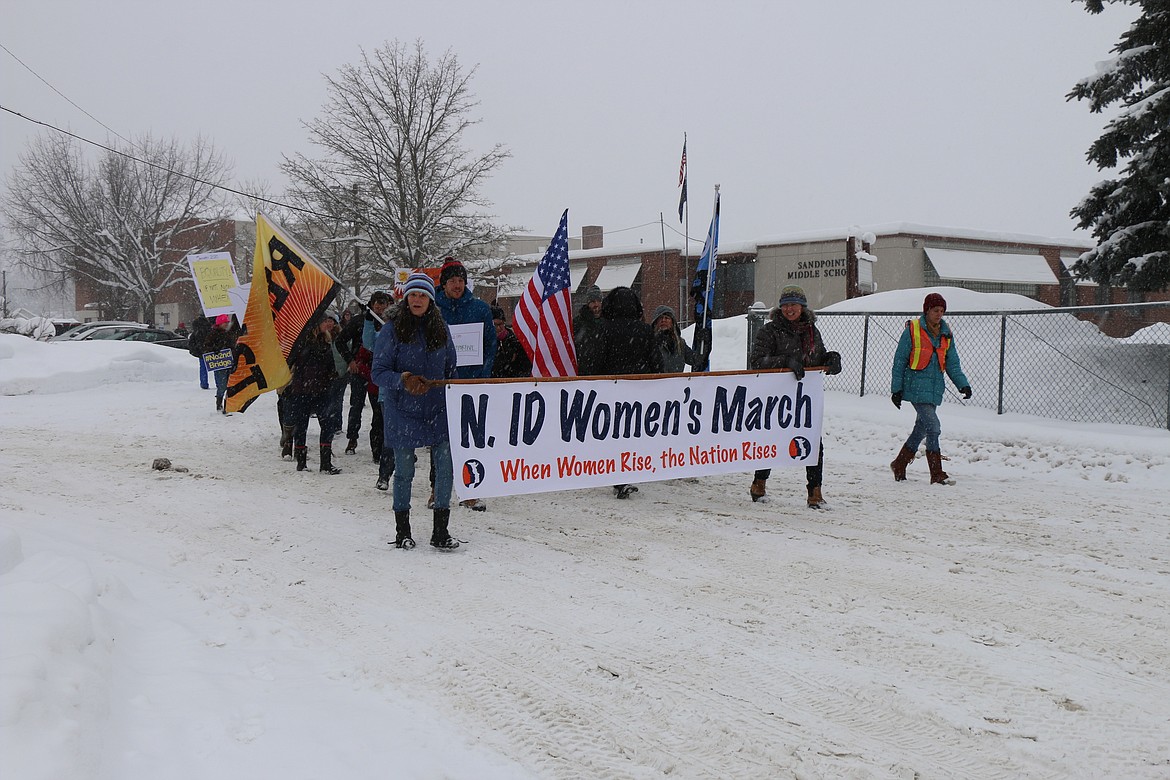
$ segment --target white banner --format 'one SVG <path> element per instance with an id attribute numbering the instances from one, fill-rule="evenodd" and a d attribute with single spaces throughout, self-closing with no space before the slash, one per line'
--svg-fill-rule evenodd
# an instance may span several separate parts
<path id="1" fill-rule="evenodd" d="M 732 372 L 639 379 L 588 378 L 499 382 L 450 382 L 445 386 L 455 490 L 460 500 L 654 481 L 731 472 L 816 465 L 823 417 L 823 377 L 820 371 L 809 371 L 799 383 L 790 372 Z"/>

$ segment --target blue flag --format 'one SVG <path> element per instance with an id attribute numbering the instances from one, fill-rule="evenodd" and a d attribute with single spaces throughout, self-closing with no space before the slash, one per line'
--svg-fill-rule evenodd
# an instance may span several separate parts
<path id="1" fill-rule="evenodd" d="M 696 362 L 693 367 L 697 371 L 708 371 L 712 342 L 712 320 L 717 263 L 720 207 L 720 199 L 719 190 L 717 185 L 712 220 L 696 270 L 696 275 L 692 284 L 691 295 L 695 302 L 695 326 L 692 347 L 696 354 Z"/>

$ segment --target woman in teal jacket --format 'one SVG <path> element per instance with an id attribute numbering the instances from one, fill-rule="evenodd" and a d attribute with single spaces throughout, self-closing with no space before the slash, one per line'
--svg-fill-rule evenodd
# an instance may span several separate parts
<path id="1" fill-rule="evenodd" d="M 893 362 L 891 390 L 893 403 L 900 409 L 903 400 L 910 402 L 916 410 L 916 421 L 911 433 L 894 460 L 890 465 L 896 481 L 905 481 L 906 468 L 913 460 L 920 444 L 924 440 L 932 484 L 954 484 L 947 473 L 943 471 L 939 437 L 941 430 L 936 407 L 942 402 L 945 388 L 944 373 L 951 379 L 965 399 L 970 399 L 972 394 L 969 381 L 963 372 L 950 327 L 943 319 L 946 308 L 946 300 L 939 293 L 929 293 L 924 300 L 922 317 L 915 321 L 909 321 L 900 338 Z"/>

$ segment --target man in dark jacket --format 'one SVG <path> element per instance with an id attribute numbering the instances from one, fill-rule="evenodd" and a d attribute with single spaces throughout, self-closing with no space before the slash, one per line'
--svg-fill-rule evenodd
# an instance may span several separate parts
<path id="1" fill-rule="evenodd" d="M 574 344 L 579 366 L 582 361 L 582 354 L 589 349 L 591 338 L 598 331 L 603 296 L 598 285 L 592 285 L 586 295 L 586 302 L 580 306 L 574 319 Z M 589 361 L 588 354 L 583 359 Z"/>
<path id="2" fill-rule="evenodd" d="M 190 334 L 188 338 L 188 350 L 191 355 L 200 359 L 200 389 L 209 389 L 209 379 L 205 364 L 202 359 L 204 352 L 204 343 L 212 328 L 212 322 L 208 317 L 201 315 L 193 320 Z"/>
<path id="3" fill-rule="evenodd" d="M 636 293 L 628 287 L 617 287 L 608 293 L 602 303 L 600 322 L 596 332 L 584 338 L 584 359 L 578 354 L 578 375 L 613 375 L 652 374 L 661 372 L 661 361 L 650 326 L 644 322 L 642 304 Z M 615 497 L 624 499 L 639 489 L 634 485 L 620 484 L 614 486 Z"/>
<path id="4" fill-rule="evenodd" d="M 463 264 L 453 258 L 448 258 L 440 270 L 439 286 L 435 301 L 445 321 L 451 329 L 458 347 L 459 342 L 458 335 L 459 326 L 480 324 L 480 334 L 482 341 L 480 345 L 481 362 L 474 364 L 462 363 L 457 370 L 458 379 L 490 378 L 493 362 L 498 346 L 496 332 L 488 304 L 475 296 L 467 287 L 467 273 Z"/>
<path id="5" fill-rule="evenodd" d="M 367 380 L 357 370 L 357 361 L 358 353 L 362 346 L 362 337 L 365 319 L 362 315 L 364 308 L 360 302 L 354 300 L 349 306 L 350 317 L 342 327 L 334 345 L 344 361 L 348 364 L 349 404 L 346 431 L 348 442 L 345 450 L 347 454 L 355 454 L 361 426 L 362 416 L 367 396 Z"/>
<path id="6" fill-rule="evenodd" d="M 532 362 L 518 338 L 508 324 L 504 310 L 497 305 L 492 305 L 491 309 L 499 345 L 497 351 L 492 370 L 492 378 L 515 378 L 532 376 Z"/>

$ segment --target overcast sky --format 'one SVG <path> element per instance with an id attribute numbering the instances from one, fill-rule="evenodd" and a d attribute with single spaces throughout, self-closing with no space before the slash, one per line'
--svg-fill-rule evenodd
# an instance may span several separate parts
<path id="1" fill-rule="evenodd" d="M 691 237 L 701 241 L 710 218 L 714 183 L 722 184 L 721 241 L 738 242 L 803 231 L 900 222 L 1082 239 L 1067 212 L 1103 177 L 1083 156 L 1106 120 L 1063 96 L 1108 53 L 1137 12 L 1126 6 L 1094 16 L 1066 0 L 843 0 L 831 2 L 551 1 L 442 2 L 263 2 L 207 0 L 193 5 L 162 0 L 5 0 L 0 42 L 40 77 L 0 50 L 0 105 L 100 142 L 109 134 L 54 89 L 121 135 L 207 136 L 234 161 L 237 180 L 264 179 L 279 192 L 281 154 L 314 153 L 301 122 L 317 115 L 325 99 L 323 77 L 389 40 L 422 41 L 434 56 L 449 48 L 477 72 L 472 85 L 482 121 L 465 140 L 475 150 L 503 142 L 513 153 L 484 188 L 500 221 L 551 235 L 562 210 L 569 207 L 571 234 L 590 224 L 605 226 L 607 246 L 660 242 L 659 213 L 677 240 L 678 168 L 684 130 L 688 136 Z M 9 174 L 28 140 L 43 129 L 0 111 L 0 171 Z"/>

